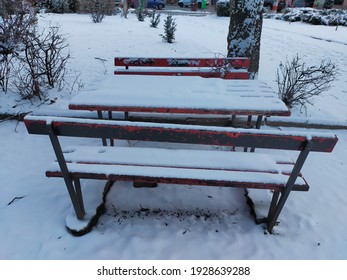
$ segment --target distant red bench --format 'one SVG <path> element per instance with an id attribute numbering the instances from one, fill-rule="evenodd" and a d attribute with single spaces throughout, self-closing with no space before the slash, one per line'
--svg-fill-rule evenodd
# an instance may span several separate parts
<path id="1" fill-rule="evenodd" d="M 198 76 L 206 78 L 238 79 L 249 79 L 248 67 L 249 67 L 249 58 L 229 58 L 231 57 L 223 58 L 164 58 L 142 57 L 116 57 L 113 64 L 117 67 L 114 72 L 115 75 L 154 75 L 177 76 Z"/>
<path id="2" fill-rule="evenodd" d="M 46 172 L 47 177 L 63 177 L 78 219 L 83 219 L 85 212 L 80 183 L 80 179 L 95 179 L 115 181 L 130 181 L 147 184 L 156 183 L 227 187 L 262 189 L 273 190 L 273 197 L 269 207 L 268 215 L 264 220 L 267 224 L 267 230 L 271 232 L 291 191 L 306 191 L 310 188 L 301 174 L 301 169 L 309 152 L 332 152 L 338 139 L 333 134 L 272 131 L 261 131 L 257 129 L 239 129 L 228 127 L 216 127 L 119 121 L 98 120 L 41 116 L 26 116 L 24 120 L 29 134 L 49 135 L 57 160 Z M 175 143 L 196 144 L 198 149 L 169 149 L 153 147 L 80 146 L 68 147 L 63 151 L 57 137 L 61 136 L 133 140 Z M 281 154 L 268 153 L 264 152 L 246 153 L 239 151 L 201 149 L 201 145 L 209 145 L 225 147 L 252 147 L 264 149 L 299 151 L 297 159 L 293 161 L 285 153 Z"/>

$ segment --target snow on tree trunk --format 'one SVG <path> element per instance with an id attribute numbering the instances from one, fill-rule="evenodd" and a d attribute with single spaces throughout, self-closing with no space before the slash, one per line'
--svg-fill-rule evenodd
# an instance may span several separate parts
<path id="1" fill-rule="evenodd" d="M 262 19 L 263 0 L 230 0 L 230 20 L 228 37 L 227 38 L 228 50 L 227 57 L 248 57 L 250 60 L 250 65 L 249 70 L 251 79 L 255 79 L 257 76 L 259 68 L 260 50 L 260 44 L 262 25 L 263 17 Z"/>

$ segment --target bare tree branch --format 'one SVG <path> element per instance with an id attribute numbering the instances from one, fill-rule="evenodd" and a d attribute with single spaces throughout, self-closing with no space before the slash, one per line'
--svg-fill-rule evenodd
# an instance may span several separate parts
<path id="1" fill-rule="evenodd" d="M 276 81 L 278 85 L 278 93 L 280 97 L 288 107 L 292 107 L 295 105 L 300 105 L 306 108 L 306 104 L 313 104 L 315 97 L 320 95 L 321 93 L 330 89 L 332 83 L 337 75 L 337 67 L 330 61 L 322 61 L 319 66 L 307 66 L 297 54 L 291 62 L 287 61 L 283 64 L 281 63 L 277 71 L 277 76 Z"/>

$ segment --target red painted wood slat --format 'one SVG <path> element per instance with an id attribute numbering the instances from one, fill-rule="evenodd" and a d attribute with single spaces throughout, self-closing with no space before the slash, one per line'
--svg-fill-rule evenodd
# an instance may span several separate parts
<path id="1" fill-rule="evenodd" d="M 114 60 L 114 66 L 140 66 L 163 67 L 222 67 L 228 65 L 236 69 L 245 68 L 249 67 L 249 58 L 164 58 L 126 57 L 116 57 Z"/>
<path id="2" fill-rule="evenodd" d="M 125 124 L 125 122 L 95 120 L 83 122 L 65 118 L 54 118 L 57 120 L 50 122 L 57 136 L 66 136 L 119 139 L 149 141 L 185 143 L 228 146 L 248 147 L 278 149 L 301 150 L 308 139 L 307 136 L 286 135 L 272 131 L 268 131 L 264 132 L 256 130 L 225 128 L 204 127 L 204 130 L 198 127 L 186 125 L 164 125 L 146 124 L 132 122 Z M 333 150 L 338 140 L 337 137 L 312 136 L 310 140 L 314 143 L 311 151 L 330 152 Z M 47 134 L 47 117 L 31 119 L 29 117 L 24 120 L 29 133 L 36 134 Z"/>

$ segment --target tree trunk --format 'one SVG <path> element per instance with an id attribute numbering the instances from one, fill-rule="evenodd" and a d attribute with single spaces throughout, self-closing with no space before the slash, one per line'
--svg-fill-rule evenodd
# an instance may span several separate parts
<path id="1" fill-rule="evenodd" d="M 229 31 L 227 39 L 227 57 L 248 57 L 250 60 L 250 65 L 249 69 L 250 75 L 250 79 L 254 79 L 257 77 L 259 69 L 260 49 L 260 44 L 263 16 L 262 18 L 263 0 L 230 0 L 230 18 Z"/>

